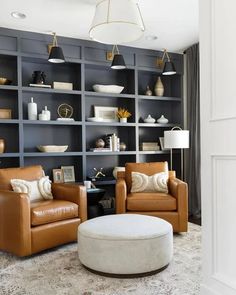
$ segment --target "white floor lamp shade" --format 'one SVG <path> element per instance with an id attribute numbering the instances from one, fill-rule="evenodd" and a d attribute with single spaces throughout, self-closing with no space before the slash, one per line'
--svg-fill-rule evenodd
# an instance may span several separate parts
<path id="1" fill-rule="evenodd" d="M 141 14 L 138 5 L 135 1 L 131 0 L 101 0 L 96 6 L 94 18 L 89 33 L 91 39 L 95 41 L 107 44 L 118 44 L 130 42 L 134 41 L 138 39 L 142 36 L 145 29 Z"/>
<path id="2" fill-rule="evenodd" d="M 181 149 L 181 179 L 183 179 L 183 149 L 185 149 L 189 148 L 189 131 L 187 130 L 183 130 L 179 127 L 174 127 L 170 130 L 166 131 L 164 131 L 164 148 L 171 149 L 171 171 L 172 169 L 172 149 Z"/>

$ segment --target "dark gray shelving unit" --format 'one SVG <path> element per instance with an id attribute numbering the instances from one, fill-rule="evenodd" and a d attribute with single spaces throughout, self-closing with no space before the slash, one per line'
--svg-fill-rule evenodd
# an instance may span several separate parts
<path id="1" fill-rule="evenodd" d="M 76 181 L 81 181 L 91 174 L 94 167 L 98 168 L 103 167 L 107 176 L 112 176 L 113 166 L 124 166 L 126 162 L 170 161 L 169 151 L 141 151 L 139 147 L 143 141 L 159 141 L 159 137 L 163 136 L 163 132 L 175 126 L 182 126 L 182 95 L 183 59 L 182 55 L 171 53 L 171 57 L 175 64 L 178 75 L 162 77 L 165 90 L 164 97 L 144 95 L 148 84 L 153 91 L 158 76 L 161 76 L 161 70 L 156 67 L 156 58 L 162 56 L 162 52 L 121 46 L 119 48 L 125 59 L 127 66 L 127 70 L 115 71 L 110 69 L 110 62 L 106 61 L 106 52 L 112 50 L 111 46 L 104 45 L 89 41 L 58 37 L 58 41 L 64 52 L 66 60 L 66 64 L 52 64 L 48 62 L 47 45 L 52 42 L 52 36 L 0 28 L 0 35 L 2 42 L 0 46 L 0 76 L 9 78 L 13 81 L 11 85 L 0 85 L 0 108 L 12 108 L 12 120 L 0 120 L 0 138 L 4 138 L 6 143 L 6 149 L 4 154 L 0 154 L 0 167 L 12 167 L 39 164 L 43 166 L 47 174 L 52 176 L 52 169 L 72 164 L 75 168 Z M 94 106 L 110 106 L 127 108 L 132 114 L 127 124 L 116 122 L 112 123 L 92 122 L 85 121 L 89 117 L 94 116 L 93 110 Z M 93 152 L 89 149 L 94 147 L 96 139 L 115 132 L 127 146 L 127 150 L 120 152 Z M 54 81 L 73 83 L 74 90 L 67 90 L 49 89 L 29 87 L 32 80 L 32 72 L 39 70 L 44 71 L 46 75 L 46 84 L 50 84 Z M 27 104 L 33 96 L 40 112 L 46 104 L 51 112 L 51 121 L 29 121 L 27 115 Z M 74 122 L 57 122 L 57 108 L 62 103 L 68 103 L 74 108 Z M 125 86 L 122 94 L 97 93 L 91 88 L 95 84 L 115 84 Z M 63 153 L 44 153 L 38 152 L 36 146 L 49 144 L 68 145 L 68 150 Z M 142 120 L 150 113 L 155 119 L 164 114 L 169 120 L 169 124 L 147 124 Z M 180 155 L 176 151 L 173 155 L 174 166 L 179 174 Z M 114 185 L 114 181 L 110 180 L 105 185 Z"/>

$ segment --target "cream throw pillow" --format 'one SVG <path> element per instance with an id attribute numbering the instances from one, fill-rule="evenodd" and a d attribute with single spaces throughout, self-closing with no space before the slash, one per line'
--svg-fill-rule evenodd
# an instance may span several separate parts
<path id="1" fill-rule="evenodd" d="M 132 172 L 131 176 L 132 178 L 132 182 L 131 193 L 140 192 L 157 192 L 168 193 L 168 188 L 167 184 L 168 178 L 168 174 L 164 172 L 153 174 L 155 175 L 149 176 L 147 175 L 142 173 L 136 172 Z"/>
<path id="2" fill-rule="evenodd" d="M 51 191 L 51 181 L 50 181 L 48 176 L 45 176 L 41 178 L 41 179 L 33 181 L 29 181 L 18 179 L 11 179 L 11 184 L 14 191 L 20 193 L 26 193 L 29 195 L 31 203 L 33 201 L 48 199 L 53 199 L 53 197 Z"/>

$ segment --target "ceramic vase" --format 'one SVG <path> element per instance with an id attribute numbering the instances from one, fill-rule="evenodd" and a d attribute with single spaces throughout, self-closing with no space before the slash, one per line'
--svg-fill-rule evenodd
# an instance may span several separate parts
<path id="1" fill-rule="evenodd" d="M 164 86 L 162 82 L 160 77 L 159 76 L 155 85 L 154 91 L 155 91 L 156 96 L 163 96 L 164 92 Z"/>
<path id="2" fill-rule="evenodd" d="M 167 124 L 169 121 L 167 118 L 166 119 L 164 115 L 160 115 L 162 116 L 158 119 L 157 118 L 157 123 L 163 124 Z"/>
<path id="3" fill-rule="evenodd" d="M 0 139 L 0 153 L 4 153 L 5 147 L 5 140 L 4 139 Z"/>
<path id="4" fill-rule="evenodd" d="M 155 119 L 149 114 L 147 117 L 147 118 L 144 119 L 144 122 L 147 123 L 155 123 Z"/>
<path id="5" fill-rule="evenodd" d="M 28 104 L 28 119 L 31 120 L 37 120 L 37 104 L 33 101 L 33 97 L 31 97 L 31 101 Z"/>

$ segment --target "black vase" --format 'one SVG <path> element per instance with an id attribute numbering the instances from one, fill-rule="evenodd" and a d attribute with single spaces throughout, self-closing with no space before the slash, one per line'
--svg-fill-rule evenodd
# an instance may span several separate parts
<path id="1" fill-rule="evenodd" d="M 46 76 L 44 73 L 45 72 L 39 71 L 34 71 L 32 75 L 33 79 L 33 84 L 45 84 L 45 80 Z"/>

